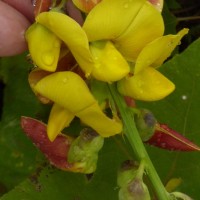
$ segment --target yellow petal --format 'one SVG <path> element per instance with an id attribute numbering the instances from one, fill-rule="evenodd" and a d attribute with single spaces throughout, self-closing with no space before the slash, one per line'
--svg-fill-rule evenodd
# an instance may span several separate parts
<path id="1" fill-rule="evenodd" d="M 79 117 L 82 121 L 96 130 L 100 134 L 107 136 L 113 135 L 121 132 L 122 127 L 121 123 L 115 119 L 111 119 L 104 114 L 100 108 L 100 107 L 90 92 L 85 82 L 81 78 L 81 77 L 74 73 L 69 71 L 65 72 L 57 72 L 45 77 L 36 84 L 35 89 L 37 92 L 53 101 L 66 109 L 70 112 Z"/>
<path id="2" fill-rule="evenodd" d="M 116 118 L 112 119 L 107 117 L 102 111 L 97 103 L 94 104 L 86 109 L 76 114 L 81 120 L 84 123 L 91 127 L 95 130 L 103 137 L 107 137 L 112 136 L 116 134 L 118 134 L 122 132 L 122 122 L 118 119 Z"/>
<path id="3" fill-rule="evenodd" d="M 30 26 L 28 30 L 26 32 L 25 36 L 28 43 L 28 46 L 32 59 L 37 66 L 42 69 L 47 71 L 54 72 L 56 69 L 60 51 L 61 42 L 59 38 L 53 33 L 45 27 L 37 23 L 34 23 L 34 24 Z"/>
<path id="4" fill-rule="evenodd" d="M 83 28 L 85 31 L 89 39 L 89 41 L 93 41 L 105 39 L 113 39 L 121 35 L 127 28 L 137 15 L 145 0 L 136 0 L 132 1 L 124 0 L 104 0 L 95 6 L 90 12 L 87 17 L 83 26 Z"/>
<path id="5" fill-rule="evenodd" d="M 153 68 L 149 67 L 147 67 L 139 73 L 131 77 L 129 77 L 125 78 L 118 83 L 118 89 L 119 91 L 122 95 L 131 97 L 138 100 L 151 101 L 159 100 L 164 98 L 172 92 L 175 88 L 174 84 L 159 72 Z"/>
<path id="6" fill-rule="evenodd" d="M 158 37 L 162 36 L 164 32 L 164 23 L 160 12 L 153 7 L 149 2 L 146 2 L 143 6 L 139 11 L 137 15 L 126 30 L 121 35 L 121 36 L 115 39 L 114 42 L 117 48 L 127 59 L 131 61 L 135 61 L 140 52 L 146 45 L 147 44 L 152 41 Z"/>
<path id="7" fill-rule="evenodd" d="M 54 104 L 51 110 L 48 121 L 47 130 L 48 137 L 50 141 L 54 141 L 54 140 L 57 136 L 65 127 L 69 126 L 69 125 L 75 116 L 68 110 L 55 103 Z"/>
<path id="8" fill-rule="evenodd" d="M 34 89 L 40 94 L 50 99 L 61 106 L 67 109 L 73 113 L 76 113 L 90 106 L 96 102 L 94 98 L 90 92 L 86 84 L 80 76 L 72 72 L 68 71 L 64 72 L 56 72 L 42 79 L 35 85 Z"/>
<path id="9" fill-rule="evenodd" d="M 92 8 L 98 4 L 101 0 L 72 0 L 73 2 L 76 6 L 77 7 L 82 11 L 86 13 L 88 13 Z"/>
<path id="10" fill-rule="evenodd" d="M 94 64 L 92 58 L 91 54 L 89 50 L 89 46 L 87 37 L 85 33 L 77 22 L 72 19 L 65 14 L 56 12 L 43 12 L 37 16 L 36 21 L 40 23 L 45 26 L 58 36 L 68 47 L 71 51 L 80 66 L 87 76 L 90 74 Z"/>
<path id="11" fill-rule="evenodd" d="M 117 81 L 121 79 L 128 74 L 130 70 L 129 67 L 128 63 L 126 61 L 122 56 L 116 49 L 112 43 L 113 42 L 107 41 L 101 41 L 99 42 L 95 42 L 90 45 L 90 49 L 94 59 L 95 63 L 95 65 L 92 72 L 92 76 L 96 78 L 97 80 L 104 81 L 108 82 Z"/>
<path id="12" fill-rule="evenodd" d="M 164 61 L 165 60 L 169 57 L 171 53 L 179 43 L 181 39 L 184 35 L 188 33 L 188 29 L 183 29 L 176 35 L 168 35 L 161 37 L 158 38 L 152 42 L 146 45 L 139 55 L 136 62 L 134 73 L 135 74 L 139 73 L 142 70 L 147 66 L 155 67 L 159 67 Z"/>
<path id="13" fill-rule="evenodd" d="M 50 72 L 42 70 L 40 68 L 36 68 L 30 72 L 28 77 L 28 81 L 31 88 L 39 100 L 44 104 L 52 103 L 50 99 L 49 101 L 49 99 L 42 96 L 37 93 L 34 88 L 38 81 L 39 81 L 46 76 L 50 74 Z"/>

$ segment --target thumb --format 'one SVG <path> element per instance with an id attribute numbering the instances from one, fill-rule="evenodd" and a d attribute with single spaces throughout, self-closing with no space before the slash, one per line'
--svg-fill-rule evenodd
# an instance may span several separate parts
<path id="1" fill-rule="evenodd" d="M 0 2 L 0 55 L 1 57 L 6 56 L 11 56 L 22 53 L 27 48 L 24 36 L 24 33 L 30 24 L 30 23 L 23 15 L 13 8 L 11 7 L 7 4 L 1 1 Z"/>

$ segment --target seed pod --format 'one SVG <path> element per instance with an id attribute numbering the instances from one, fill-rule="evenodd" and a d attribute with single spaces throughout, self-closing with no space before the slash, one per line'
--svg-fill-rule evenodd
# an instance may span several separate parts
<path id="1" fill-rule="evenodd" d="M 102 148 L 104 140 L 103 137 L 99 136 L 95 131 L 89 128 L 85 128 L 80 134 L 80 136 L 75 139 L 72 143 L 69 150 L 68 157 L 68 162 L 70 163 L 74 163 L 76 169 L 80 169 L 81 172 L 88 174 L 93 173 L 96 169 L 97 162 L 98 158 L 98 153 L 101 148 Z"/>
<path id="2" fill-rule="evenodd" d="M 148 141 L 152 136 L 154 134 L 156 123 L 157 122 L 152 112 L 146 109 L 141 109 L 139 113 L 135 115 L 134 119 L 135 119 L 136 126 L 140 135 L 142 139 L 142 141 Z"/>

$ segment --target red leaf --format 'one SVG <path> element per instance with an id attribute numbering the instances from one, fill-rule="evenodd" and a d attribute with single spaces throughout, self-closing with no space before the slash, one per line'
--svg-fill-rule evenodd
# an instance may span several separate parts
<path id="1" fill-rule="evenodd" d="M 60 169 L 64 170 L 73 171 L 77 171 L 73 168 L 73 164 L 71 164 L 67 163 L 67 156 L 72 139 L 68 136 L 62 134 L 58 135 L 56 139 L 52 142 L 48 139 L 46 129 L 46 125 L 43 123 L 35 119 L 28 117 L 21 117 L 21 126 L 23 130 L 26 134 L 38 148 L 46 157 L 50 162 L 51 164 Z"/>
<path id="2" fill-rule="evenodd" d="M 169 150 L 184 151 L 200 151 L 200 147 L 194 144 L 186 138 L 182 136 L 182 135 L 168 127 L 167 125 L 163 124 L 158 124 L 157 122 L 154 135 L 145 143 L 147 143 L 154 146 Z"/>
<path id="3" fill-rule="evenodd" d="M 35 17 L 40 13 L 43 12 L 48 11 L 52 4 L 52 0 L 34 0 L 34 7 L 35 5 L 34 9 L 34 13 Z"/>

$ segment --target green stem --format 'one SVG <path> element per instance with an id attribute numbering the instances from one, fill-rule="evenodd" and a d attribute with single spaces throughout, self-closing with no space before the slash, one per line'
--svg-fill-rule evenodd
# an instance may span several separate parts
<path id="1" fill-rule="evenodd" d="M 119 110 L 124 126 L 124 130 L 125 134 L 131 145 L 135 154 L 135 155 L 139 161 L 144 160 L 146 165 L 145 166 L 146 171 L 149 178 L 155 190 L 157 196 L 159 200 L 170 200 L 170 197 L 162 183 L 150 159 L 141 139 L 135 125 L 133 118 L 133 113 L 127 106 L 125 102 L 123 97 L 119 94 L 114 84 L 109 84 L 108 86 L 112 96 Z"/>
<path id="2" fill-rule="evenodd" d="M 179 22 L 184 21 L 186 21 L 199 20 L 200 18 L 200 16 L 191 16 L 189 17 L 181 17 L 177 18 L 178 23 Z"/>

